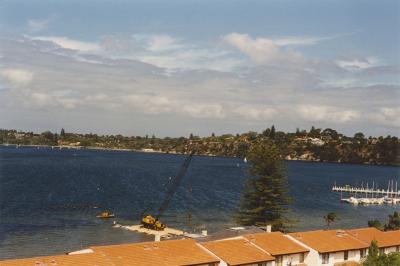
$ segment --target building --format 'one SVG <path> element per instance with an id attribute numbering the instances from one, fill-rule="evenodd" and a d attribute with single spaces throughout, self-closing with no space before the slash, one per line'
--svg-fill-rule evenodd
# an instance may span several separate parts
<path id="1" fill-rule="evenodd" d="M 400 230 L 394 231 L 383 232 L 373 227 L 365 228 L 346 230 L 353 236 L 365 242 L 370 244 L 374 240 L 376 240 L 381 253 L 399 252 L 400 250 Z"/>
<path id="2" fill-rule="evenodd" d="M 343 263 L 354 262 L 359 262 L 362 257 L 366 256 L 367 248 L 371 245 L 357 238 L 343 230 L 318 230 L 316 231 L 290 233 L 289 237 L 310 250 L 309 253 L 305 259 L 305 263 L 310 266 L 313 265 L 317 266 L 321 265 L 332 266 L 343 265 Z"/>
<path id="3" fill-rule="evenodd" d="M 270 232 L 268 226 L 266 232 L 259 233 L 260 228 L 247 228 L 237 227 L 222 231 L 213 237 L 197 235 L 195 240 L 186 238 L 174 240 L 167 240 L 159 242 L 149 242 L 90 247 L 63 255 L 6 260 L 0 261 L 0 266 L 72 266 L 76 265 L 85 266 L 137 266 L 222 266 L 335 266 L 355 266 L 367 256 L 368 248 L 374 239 L 382 253 L 400 252 L 400 230 L 384 232 L 373 228 L 365 228 L 346 230 L 322 230 L 285 234 L 278 232 Z"/>
<path id="4" fill-rule="evenodd" d="M 286 236 L 280 232 L 272 232 L 270 233 L 264 233 L 254 234 L 243 236 L 247 239 L 252 243 L 256 245 L 270 254 L 275 257 L 275 265 L 280 266 L 293 265 L 291 266 L 300 265 L 304 265 L 305 259 L 309 253 L 309 249 L 297 243 Z"/>
<path id="5" fill-rule="evenodd" d="M 92 266 L 109 266 L 110 264 L 105 258 L 98 254 L 90 253 L 92 254 L 63 255 L 56 256 L 34 257 L 35 258 L 17 259 L 0 261 L 0 266 L 69 266 L 73 265 Z"/>
<path id="6" fill-rule="evenodd" d="M 158 242 L 149 242 L 129 244 L 102 246 L 91 247 L 80 252 L 74 252 L 70 255 L 39 257 L 27 259 L 23 259 L 0 261 L 0 266 L 71 266 L 75 265 L 86 266 L 124 266 L 128 265 L 133 266 L 152 266 L 156 265 L 161 266 L 217 266 L 220 261 L 217 257 L 212 255 L 194 241 L 190 239 L 175 240 Z"/>
<path id="7" fill-rule="evenodd" d="M 237 265 L 246 266 L 273 266 L 273 262 L 275 258 L 255 245 L 250 241 L 242 237 L 236 237 L 238 238 L 230 239 L 220 240 L 202 243 L 202 246 L 217 256 L 221 260 L 219 266 L 239 266 Z"/>

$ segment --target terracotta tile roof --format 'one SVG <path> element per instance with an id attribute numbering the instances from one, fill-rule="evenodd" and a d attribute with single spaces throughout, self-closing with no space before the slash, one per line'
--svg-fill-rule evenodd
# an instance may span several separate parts
<path id="1" fill-rule="evenodd" d="M 157 242 L 151 242 L 128 244 L 91 247 L 94 252 L 110 259 L 116 265 L 129 265 L 152 266 L 157 265 L 162 266 L 166 265 L 170 266 L 193 265 L 213 263 L 220 262 L 217 258 L 211 255 L 200 247 L 193 239 L 183 239 L 179 240 L 173 240 Z"/>
<path id="2" fill-rule="evenodd" d="M 354 237 L 345 231 L 341 230 L 318 230 L 316 231 L 300 232 L 294 233 L 290 233 L 289 235 L 308 246 L 316 250 L 320 253 L 335 252 L 347 250 L 352 250 L 365 248 L 369 247 L 369 244 Z"/>
<path id="3" fill-rule="evenodd" d="M 52 256 L 40 257 L 36 257 L 24 259 L 4 260 L 0 262 L 0 266 L 69 266 L 73 265 L 86 266 L 108 266 L 113 265 L 108 259 L 98 254 L 90 253 L 92 254 L 67 255 Z"/>
<path id="4" fill-rule="evenodd" d="M 280 255 L 309 252 L 309 250 L 296 243 L 285 236 L 280 232 L 273 232 L 271 233 L 261 233 L 257 234 L 245 235 L 244 237 L 274 256 L 276 255 Z"/>
<path id="5" fill-rule="evenodd" d="M 223 260 L 230 265 L 239 265 L 257 263 L 265 262 L 274 260 L 274 258 L 254 245 L 249 241 L 243 238 L 237 238 L 239 239 L 221 240 L 202 243 L 202 245 Z"/>
<path id="6" fill-rule="evenodd" d="M 345 230 L 355 237 L 369 244 L 373 241 L 371 240 L 376 240 L 378 245 L 378 247 L 383 247 L 400 246 L 400 230 L 396 231 L 392 231 L 384 232 L 377 229 L 373 227 L 368 227 L 370 228 L 361 228 L 359 229 Z"/>

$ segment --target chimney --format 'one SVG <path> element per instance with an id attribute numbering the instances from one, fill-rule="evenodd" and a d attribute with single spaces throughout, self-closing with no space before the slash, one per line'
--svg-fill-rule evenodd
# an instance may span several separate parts
<path id="1" fill-rule="evenodd" d="M 207 230 L 202 230 L 201 233 L 203 236 L 207 236 L 208 234 Z"/>
<path id="2" fill-rule="evenodd" d="M 267 225 L 266 227 L 266 231 L 267 233 L 271 233 L 272 231 L 272 226 L 271 225 Z"/>
<path id="3" fill-rule="evenodd" d="M 155 234 L 155 240 L 153 241 L 157 242 L 161 242 L 160 241 L 161 238 L 159 234 Z"/>

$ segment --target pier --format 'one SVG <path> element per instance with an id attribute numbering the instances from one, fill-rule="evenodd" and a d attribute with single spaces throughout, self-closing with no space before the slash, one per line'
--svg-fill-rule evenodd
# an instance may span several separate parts
<path id="1" fill-rule="evenodd" d="M 375 182 L 373 182 L 372 187 L 369 187 L 367 182 L 365 188 L 363 185 L 360 187 L 355 187 L 348 185 L 342 186 L 338 186 L 335 184 L 332 188 L 332 192 L 341 192 L 341 201 L 352 204 L 356 205 L 361 204 L 367 205 L 372 204 L 379 204 L 377 205 L 386 204 L 400 204 L 400 190 L 398 189 L 397 182 L 395 184 L 392 179 L 388 184 L 387 190 L 378 188 Z M 347 198 L 343 198 L 343 193 L 347 193 L 353 196 Z"/>

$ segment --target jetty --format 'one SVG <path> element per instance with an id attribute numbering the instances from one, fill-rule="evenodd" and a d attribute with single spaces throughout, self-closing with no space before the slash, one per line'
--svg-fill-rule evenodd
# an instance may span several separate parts
<path id="1" fill-rule="evenodd" d="M 385 204 L 400 204 L 400 191 L 398 188 L 398 184 L 392 180 L 390 180 L 387 189 L 379 189 L 374 181 L 371 188 L 367 182 L 365 188 L 363 183 L 361 187 L 356 187 L 348 185 L 342 186 L 338 186 L 335 184 L 332 188 L 332 192 L 341 192 L 341 201 L 344 202 L 356 205 L 361 204 L 363 205 L 376 204 L 380 205 Z M 347 194 L 352 196 L 348 198 L 343 198 L 343 193 Z"/>

